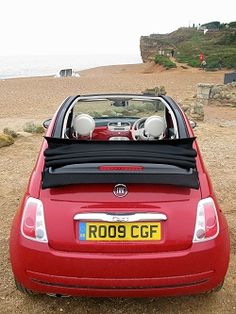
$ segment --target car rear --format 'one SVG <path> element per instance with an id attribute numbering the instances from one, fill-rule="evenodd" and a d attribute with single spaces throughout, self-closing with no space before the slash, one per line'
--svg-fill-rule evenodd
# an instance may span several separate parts
<path id="1" fill-rule="evenodd" d="M 112 192 L 114 187 L 110 185 L 103 186 L 97 185 L 86 187 L 79 186 L 41 190 L 40 197 L 43 206 L 45 223 L 47 235 L 47 242 L 31 240 L 23 235 L 18 237 L 20 230 L 12 230 L 13 243 L 18 242 L 11 248 L 13 268 L 16 278 L 27 288 L 34 291 L 67 295 L 122 296 L 153 296 L 187 294 L 208 291 L 216 287 L 223 281 L 228 266 L 228 239 L 226 225 L 222 217 L 217 214 L 219 228 L 214 239 L 202 241 L 194 240 L 198 205 L 201 199 L 201 191 L 193 189 L 146 185 L 147 186 L 134 185 L 127 186 L 129 194 L 122 198 L 117 198 Z M 121 226 L 136 226 L 134 234 L 135 238 L 122 240 L 114 239 L 114 229 L 117 224 Z M 95 234 L 96 238 L 80 237 L 81 230 L 87 223 L 97 228 Z M 129 222 L 121 221 L 126 217 L 130 217 L 141 213 L 141 220 Z M 104 214 L 115 219 L 109 222 L 99 219 L 99 214 Z M 151 219 L 158 213 L 162 219 Z M 104 240 L 104 230 L 108 231 Z M 157 229 L 158 233 L 149 231 Z M 86 219 L 89 215 L 94 218 Z M 151 218 L 146 219 L 149 213 Z M 109 226 L 112 233 L 108 232 Z"/>
<path id="2" fill-rule="evenodd" d="M 98 167 L 103 174 L 99 182 L 92 183 L 91 179 L 96 178 L 98 173 L 86 168 L 90 175 L 90 182 L 68 184 L 42 187 L 45 173 L 44 154 L 47 144 L 45 140 L 39 158 L 31 178 L 27 192 L 13 223 L 10 240 L 11 261 L 14 275 L 18 284 L 30 291 L 60 295 L 141 297 L 166 296 L 202 293 L 216 288 L 222 284 L 228 267 L 229 257 L 229 235 L 226 221 L 216 201 L 196 143 L 193 144 L 196 151 L 196 172 L 182 172 L 181 167 L 173 166 L 171 170 L 158 175 L 154 174 L 157 169 L 148 169 L 141 163 L 130 165 L 125 162 L 108 170 L 109 163 L 104 163 Z M 127 172 L 126 179 L 111 183 L 105 174 L 112 170 L 115 178 L 115 172 Z M 179 128 L 180 135 L 187 138 L 193 134 L 184 114 L 181 119 L 186 123 Z M 61 175 L 60 171 L 54 173 L 48 168 L 48 177 Z M 140 181 L 130 179 L 143 170 Z M 81 169 L 77 171 L 76 180 L 81 180 Z M 162 179 L 153 183 L 147 182 L 154 177 Z M 52 124 L 47 135 L 51 135 L 55 128 Z M 190 177 L 188 184 L 184 187 L 183 180 Z M 64 178 L 70 183 L 70 172 Z M 176 115 L 181 115 L 181 111 L 176 108 Z M 57 179 L 50 181 L 52 185 L 57 183 Z M 83 171 L 83 181 L 87 179 Z M 180 168 L 178 173 L 174 167 Z M 67 152 L 65 147 L 63 154 Z M 193 184 L 197 179 L 197 185 Z M 168 165 L 163 169 L 168 169 Z"/>

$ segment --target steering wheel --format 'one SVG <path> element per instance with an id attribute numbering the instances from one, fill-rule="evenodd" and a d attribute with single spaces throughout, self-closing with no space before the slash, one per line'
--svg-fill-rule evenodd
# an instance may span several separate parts
<path id="1" fill-rule="evenodd" d="M 135 121 L 131 129 L 131 133 L 133 140 L 139 140 L 139 139 L 143 140 L 147 140 L 148 138 L 145 134 L 144 124 L 147 118 L 146 116 Z"/>

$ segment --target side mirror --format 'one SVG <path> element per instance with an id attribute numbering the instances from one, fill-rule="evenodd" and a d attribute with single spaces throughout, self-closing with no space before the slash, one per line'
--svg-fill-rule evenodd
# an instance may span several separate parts
<path id="1" fill-rule="evenodd" d="M 191 120 L 190 119 L 190 124 L 192 128 L 193 129 L 197 127 L 197 123 L 195 121 Z"/>
<path id="2" fill-rule="evenodd" d="M 50 118 L 46 120 L 43 122 L 43 126 L 45 129 L 49 129 L 48 128 L 52 119 Z"/>

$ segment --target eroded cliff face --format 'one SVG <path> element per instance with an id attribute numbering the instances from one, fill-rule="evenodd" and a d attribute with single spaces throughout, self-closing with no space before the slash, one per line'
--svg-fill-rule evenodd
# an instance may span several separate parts
<path id="1" fill-rule="evenodd" d="M 171 44 L 165 42 L 166 38 L 166 35 L 154 34 L 149 35 L 151 36 L 141 36 L 140 41 L 140 49 L 141 55 L 143 62 L 153 61 L 155 57 L 155 55 L 160 54 L 165 54 L 170 53 L 171 49 L 176 48 Z"/>
<path id="2" fill-rule="evenodd" d="M 141 36 L 140 41 L 140 49 L 143 62 L 152 61 L 157 54 L 166 54 L 170 53 L 172 49 L 176 50 L 179 43 L 183 42 L 190 39 L 197 30 L 196 29 L 186 28 L 183 27 L 171 33 L 167 34 L 152 34 L 148 36 Z"/>

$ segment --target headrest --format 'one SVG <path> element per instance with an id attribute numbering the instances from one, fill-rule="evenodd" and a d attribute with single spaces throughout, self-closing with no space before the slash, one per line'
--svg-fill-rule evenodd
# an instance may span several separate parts
<path id="1" fill-rule="evenodd" d="M 87 136 L 91 134 L 95 128 L 95 122 L 93 118 L 90 115 L 86 114 L 80 114 L 73 119 L 73 127 L 75 132 L 79 135 L 83 136 Z"/>
<path id="2" fill-rule="evenodd" d="M 151 116 L 145 121 L 144 125 L 144 129 L 146 134 L 151 136 L 155 138 L 163 136 L 165 129 L 166 128 L 164 118 L 163 118 L 159 116 Z"/>

